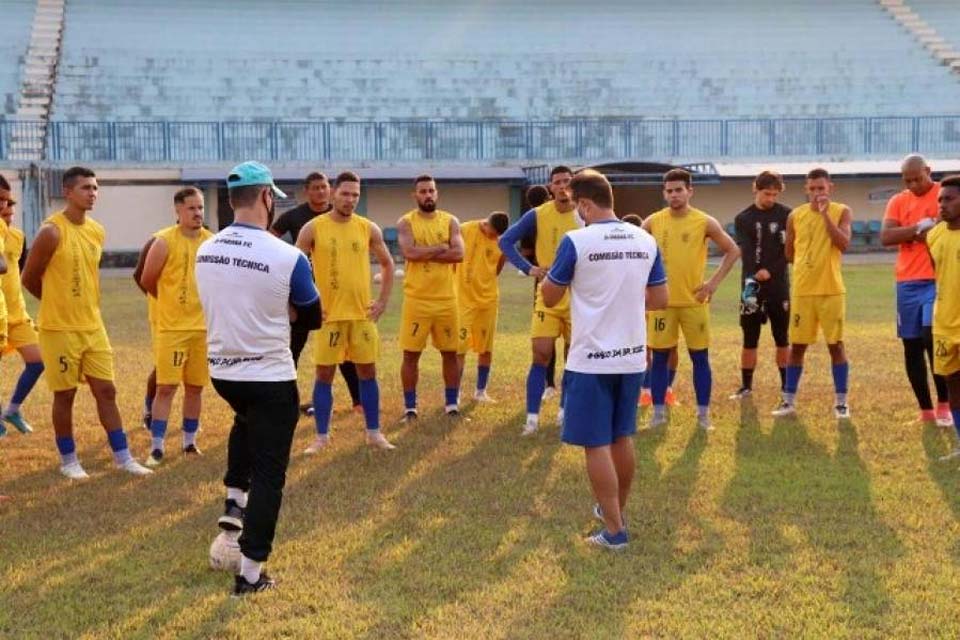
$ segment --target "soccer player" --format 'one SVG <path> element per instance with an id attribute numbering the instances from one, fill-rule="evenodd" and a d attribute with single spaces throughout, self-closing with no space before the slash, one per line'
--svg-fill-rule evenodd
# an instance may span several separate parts
<path id="1" fill-rule="evenodd" d="M 329 425 L 333 407 L 332 384 L 337 364 L 342 363 L 348 353 L 355 363 L 359 377 L 360 398 L 365 418 L 367 444 L 382 449 L 395 448 L 380 431 L 379 387 L 376 378 L 376 364 L 379 353 L 379 336 L 376 324 L 386 308 L 393 285 L 394 264 L 378 225 L 354 212 L 360 198 L 361 179 L 353 172 L 343 172 L 335 179 L 333 195 L 333 210 L 314 218 L 304 226 L 297 239 L 297 247 L 311 258 L 316 285 L 324 302 L 324 322 L 314 339 L 314 362 L 316 366 L 316 379 L 313 392 L 313 402 L 317 436 L 304 453 L 316 454 L 329 443 Z M 378 260 L 383 277 L 378 300 L 371 300 L 370 254 Z"/>
<path id="2" fill-rule="evenodd" d="M 960 437 L 960 297 L 957 293 L 960 289 L 960 174 L 944 178 L 941 182 L 938 199 L 942 221 L 927 233 L 926 240 L 934 266 L 937 292 L 933 314 L 934 364 L 935 373 L 944 377 L 948 386 L 950 408 L 954 425 Z M 960 457 L 960 442 L 945 458 L 947 460 Z"/>
<path id="3" fill-rule="evenodd" d="M 182 451 L 189 456 L 200 455 L 196 442 L 202 399 L 202 392 L 209 379 L 206 342 L 206 328 L 195 278 L 196 255 L 201 244 L 214 235 L 204 227 L 204 199 L 202 193 L 193 186 L 178 191 L 173 197 L 177 223 L 158 232 L 146 258 L 140 283 L 155 300 L 154 356 L 157 386 L 153 404 L 151 425 L 152 447 L 146 465 L 152 467 L 160 465 L 165 451 L 164 440 L 173 399 L 180 384 L 184 386 L 182 436 Z"/>
<path id="4" fill-rule="evenodd" d="M 53 393 L 52 419 L 61 460 L 61 473 L 72 479 L 88 478 L 77 457 L 73 433 L 73 406 L 77 387 L 82 380 L 86 381 L 96 402 L 99 419 L 106 432 L 116 465 L 134 475 L 147 475 L 153 472 L 137 462 L 129 450 L 116 400 L 112 350 L 100 313 L 99 265 L 105 236 L 104 228 L 87 214 L 97 202 L 98 186 L 94 171 L 84 167 L 72 167 L 64 172 L 62 180 L 66 208 L 48 217 L 40 228 L 29 254 L 22 277 L 23 287 L 40 300 L 38 317 L 40 349 L 48 385 Z"/>
<path id="5" fill-rule="evenodd" d="M 299 250 L 268 233 L 277 197 L 286 197 L 275 185 L 270 170 L 258 162 L 245 162 L 233 168 L 227 178 L 228 196 L 236 221 L 199 247 L 196 260 L 196 279 L 207 331 L 208 359 L 213 386 L 235 414 L 228 442 L 225 510 L 217 524 L 227 531 L 241 531 L 238 539 L 241 554 L 240 573 L 235 578 L 234 595 L 239 596 L 275 588 L 275 581 L 262 569 L 272 549 L 293 438 L 299 414 L 296 369 L 289 346 L 291 317 L 305 329 L 320 328 L 322 310 L 308 259 Z"/>
<path id="6" fill-rule="evenodd" d="M 806 175 L 805 191 L 809 202 L 794 209 L 788 219 L 785 251 L 788 260 L 794 264 L 790 304 L 791 316 L 789 335 L 791 347 L 782 402 L 772 413 L 776 418 L 796 414 L 795 401 L 807 346 L 816 341 L 821 327 L 831 357 L 835 396 L 834 414 L 837 420 L 850 418 L 847 396 L 849 366 L 843 343 L 845 312 L 845 289 L 841 270 L 842 254 L 850 245 L 852 212 L 846 205 L 830 201 L 833 184 L 826 169 L 815 168 Z"/>
<path id="7" fill-rule="evenodd" d="M 152 234 L 140 251 L 133 275 L 136 285 L 147 298 L 147 314 L 151 340 L 151 344 L 155 344 L 155 305 L 156 299 L 150 295 L 140 282 L 149 249 L 156 239 Z M 144 426 L 149 432 L 152 422 L 152 408 L 156 393 L 156 368 L 155 365 L 147 379 L 142 420 Z"/>
<path id="8" fill-rule="evenodd" d="M 654 239 L 647 232 L 618 220 L 613 210 L 613 192 L 608 180 L 596 171 L 583 170 L 570 183 L 572 198 L 589 227 L 569 232 L 561 241 L 541 290 L 544 305 L 549 308 L 563 301 L 569 287 L 573 334 L 565 372 L 566 400 L 562 440 L 585 449 L 586 469 L 596 502 L 594 513 L 603 523 L 603 528 L 586 541 L 606 549 L 623 549 L 629 540 L 623 515 L 635 470 L 633 435 L 636 431 L 637 399 L 642 374 L 646 367 L 645 310 L 663 308 L 668 298 L 660 255 Z"/>
<path id="9" fill-rule="evenodd" d="M 551 170 L 549 189 L 553 199 L 527 212 L 501 236 L 499 243 L 501 250 L 515 267 L 542 282 L 554 260 L 557 248 L 564 234 L 580 227 L 569 187 L 573 174 L 569 167 L 558 165 Z M 542 297 L 538 292 L 531 324 L 532 363 L 526 381 L 526 420 L 522 434 L 528 436 L 536 433 L 539 427 L 539 414 L 546 383 L 545 379 L 547 366 L 555 349 L 556 338 L 563 337 L 568 345 L 570 338 L 570 318 L 569 295 L 565 295 L 558 303 L 549 308 L 543 304 Z M 538 266 L 534 266 L 517 251 L 516 245 L 523 237 L 536 233 L 535 252 Z M 561 399 L 557 422 L 562 425 L 564 415 L 563 392 L 561 387 Z"/>
<path id="10" fill-rule="evenodd" d="M 326 176 L 319 172 L 310 172 L 304 181 L 305 202 L 283 213 L 275 220 L 270 228 L 271 233 L 280 238 L 289 237 L 290 244 L 295 244 L 303 227 L 309 222 L 324 214 L 329 213 L 334 208 L 330 202 L 331 188 Z M 340 373 L 349 390 L 354 411 L 362 412 L 360 397 L 359 380 L 356 367 L 352 361 L 346 360 L 339 365 Z M 293 324 L 291 330 L 291 350 L 296 365 L 309 337 L 309 331 L 304 330 Z M 313 415 L 313 404 L 306 403 L 301 406 L 301 411 L 307 415 Z"/>
<path id="11" fill-rule="evenodd" d="M 402 215 L 397 224 L 399 247 L 407 263 L 400 326 L 400 346 L 403 352 L 401 371 L 405 410 L 404 421 L 417 419 L 417 387 L 420 357 L 429 335 L 442 356 L 442 370 L 445 389 L 445 413 L 452 417 L 458 416 L 459 376 L 457 354 L 460 322 L 456 297 L 456 280 L 454 265 L 463 261 L 464 246 L 457 217 L 437 208 L 438 192 L 434 179 L 427 174 L 415 178 L 414 197 L 418 207 Z"/>
<path id="12" fill-rule="evenodd" d="M 464 249 L 464 262 L 456 267 L 457 275 L 460 328 L 459 332 L 458 367 L 461 378 L 465 367 L 466 354 L 469 349 L 478 354 L 477 378 L 474 399 L 479 402 L 494 402 L 486 392 L 492 361 L 493 344 L 497 324 L 499 300 L 499 286 L 498 277 L 505 263 L 505 259 L 497 244 L 499 238 L 509 226 L 509 218 L 505 212 L 493 212 L 486 219 L 466 222 L 461 227 Z"/>
<path id="13" fill-rule="evenodd" d="M 666 273 L 669 298 L 666 308 L 648 314 L 648 344 L 653 352 L 650 376 L 653 405 L 650 427 L 655 428 L 666 424 L 666 393 L 674 374 L 667 368 L 671 352 L 677 350 L 679 336 L 682 332 L 692 362 L 694 387 L 697 405 L 698 426 L 705 430 L 712 430 L 709 414 L 712 385 L 712 375 L 708 355 L 710 340 L 709 301 L 740 255 L 739 249 L 715 218 L 689 205 L 693 192 L 691 173 L 681 169 L 672 169 L 663 176 L 663 193 L 668 206 L 647 217 L 643 226 L 655 239 L 661 253 Z M 708 280 L 704 280 L 707 261 L 707 239 L 713 241 L 723 253 L 722 262 Z"/>
<path id="14" fill-rule="evenodd" d="M 947 396 L 946 382 L 941 375 L 933 374 L 939 404 L 935 410 L 928 384 L 926 357 L 933 367 L 934 360 L 932 326 L 932 311 L 936 295 L 933 265 L 925 241 L 926 234 L 937 222 L 939 207 L 938 201 L 940 186 L 931 179 L 931 171 L 924 158 L 918 155 L 909 155 L 901 163 L 901 175 L 905 189 L 891 198 L 887 206 L 880 241 L 886 246 L 897 246 L 898 252 L 895 270 L 897 303 L 897 333 L 903 344 L 906 373 L 920 409 L 920 421 L 925 422 L 936 422 L 942 426 L 952 425 Z"/>
<path id="15" fill-rule="evenodd" d="M 535 209 L 549 200 L 551 196 L 550 191 L 544 185 L 533 185 L 525 191 L 526 211 Z M 556 349 L 554 349 L 547 367 L 545 379 L 546 385 L 542 399 L 546 401 L 552 399 L 557 395 L 555 378 L 556 364 Z M 521 237 L 518 245 L 520 254 L 534 266 L 538 266 L 536 259 L 536 232 Z M 536 304 L 537 292 L 540 283 L 535 279 L 533 283 L 534 305 Z"/>
<path id="16" fill-rule="evenodd" d="M 12 199 L 10 184 L 0 175 L 0 218 L 6 225 L 6 232 L 2 243 L 7 271 L 0 278 L 0 282 L 7 310 L 7 343 L 5 351 L 18 351 L 24 363 L 24 369 L 19 376 L 10 403 L 4 408 L 0 425 L 0 435 L 5 431 L 2 422 L 9 422 L 21 433 L 32 433 L 32 428 L 20 413 L 20 408 L 44 370 L 38 344 L 38 336 L 32 320 L 27 312 L 20 279 L 20 271 L 25 249 L 25 238 L 23 232 L 12 225 L 16 201 Z"/>
<path id="17" fill-rule="evenodd" d="M 741 357 L 741 386 L 729 399 L 741 400 L 752 393 L 753 377 L 757 362 L 757 351 L 762 325 L 769 321 L 772 335 L 776 348 L 775 360 L 780 374 L 782 392 L 786 377 L 786 367 L 789 354 L 789 276 L 785 250 L 787 219 L 791 209 L 776 201 L 785 188 L 781 174 L 771 171 L 762 171 L 755 179 L 753 185 L 754 202 L 735 216 L 736 239 L 741 251 L 741 288 L 740 321 L 743 338 Z"/>

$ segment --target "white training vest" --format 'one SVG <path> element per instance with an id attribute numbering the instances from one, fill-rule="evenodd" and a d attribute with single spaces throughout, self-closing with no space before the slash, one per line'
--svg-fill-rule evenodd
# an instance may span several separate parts
<path id="1" fill-rule="evenodd" d="M 576 249 L 576 263 L 570 287 L 571 301 L 572 342 L 565 369 L 575 372 L 593 374 L 612 374 L 639 373 L 646 370 L 646 329 L 645 306 L 646 287 L 658 252 L 656 243 L 652 236 L 641 228 L 622 222 L 603 222 L 566 233 Z"/>
<path id="2" fill-rule="evenodd" d="M 233 381 L 285 381 L 296 380 L 297 375 L 290 349 L 290 326 L 289 307 L 292 273 L 301 252 L 264 230 L 234 223 L 203 243 L 198 250 L 196 261 L 196 279 L 207 328 L 209 370 L 212 378 Z"/>

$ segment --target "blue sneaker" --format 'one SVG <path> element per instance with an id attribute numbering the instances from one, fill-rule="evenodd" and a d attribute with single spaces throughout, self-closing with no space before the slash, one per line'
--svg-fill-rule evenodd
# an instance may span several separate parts
<path id="1" fill-rule="evenodd" d="M 604 529 L 586 539 L 588 543 L 599 547 L 611 550 L 622 550 L 627 547 L 629 539 L 626 529 L 621 530 L 620 532 L 614 535 Z"/>
<path id="2" fill-rule="evenodd" d="M 22 416 L 19 411 L 18 411 L 11 414 L 3 416 L 4 421 L 8 422 L 14 426 L 21 434 L 29 434 L 33 432 L 32 427 L 25 420 Z"/>

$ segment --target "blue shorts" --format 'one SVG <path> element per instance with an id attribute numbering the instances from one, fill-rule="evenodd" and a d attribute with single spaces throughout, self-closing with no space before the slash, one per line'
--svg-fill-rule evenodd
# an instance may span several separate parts
<path id="1" fill-rule="evenodd" d="M 565 399 L 562 441 L 569 444 L 587 447 L 608 446 L 619 438 L 632 435 L 636 432 L 637 418 L 637 406 L 643 373 L 619 374 L 590 374 L 566 371 L 564 375 Z"/>
<path id="2" fill-rule="evenodd" d="M 923 329 L 932 326 L 933 307 L 936 296 L 935 280 L 915 280 L 898 282 L 896 286 L 897 321 L 897 336 L 902 339 L 922 338 Z"/>

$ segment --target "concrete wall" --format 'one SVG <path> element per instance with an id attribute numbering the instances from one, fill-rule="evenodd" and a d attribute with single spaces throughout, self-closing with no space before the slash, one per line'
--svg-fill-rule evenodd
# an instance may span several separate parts
<path id="1" fill-rule="evenodd" d="M 129 252 L 138 250 L 149 235 L 173 221 L 172 195 L 183 185 L 179 182 L 179 172 L 168 170 L 140 170 L 136 171 L 99 171 L 102 192 L 92 216 L 106 226 L 107 232 L 106 250 L 110 252 Z M 482 218 L 495 209 L 511 212 L 511 190 L 507 185 L 440 183 L 440 206 L 464 220 Z M 898 175 L 881 178 L 836 178 L 835 199 L 851 206 L 855 219 L 882 219 L 887 198 L 901 188 Z M 695 188 L 693 204 L 726 223 L 752 201 L 750 179 L 728 179 L 717 185 L 700 185 Z M 410 186 L 364 184 L 363 210 L 382 227 L 394 227 L 399 216 L 414 206 Z M 659 186 L 617 187 L 616 192 L 617 210 L 622 213 L 635 212 L 644 216 L 663 206 Z M 208 186 L 205 190 L 208 226 L 218 229 L 217 204 L 217 186 Z M 804 201 L 802 179 L 789 180 L 782 201 L 790 207 Z M 22 201 L 20 180 L 15 172 L 5 171 L 4 175 L 11 183 L 16 198 Z M 52 201 L 47 213 L 62 207 L 64 202 L 59 199 Z M 18 208 L 16 224 L 23 225 Z M 296 192 L 297 201 L 302 201 L 302 193 Z"/>

